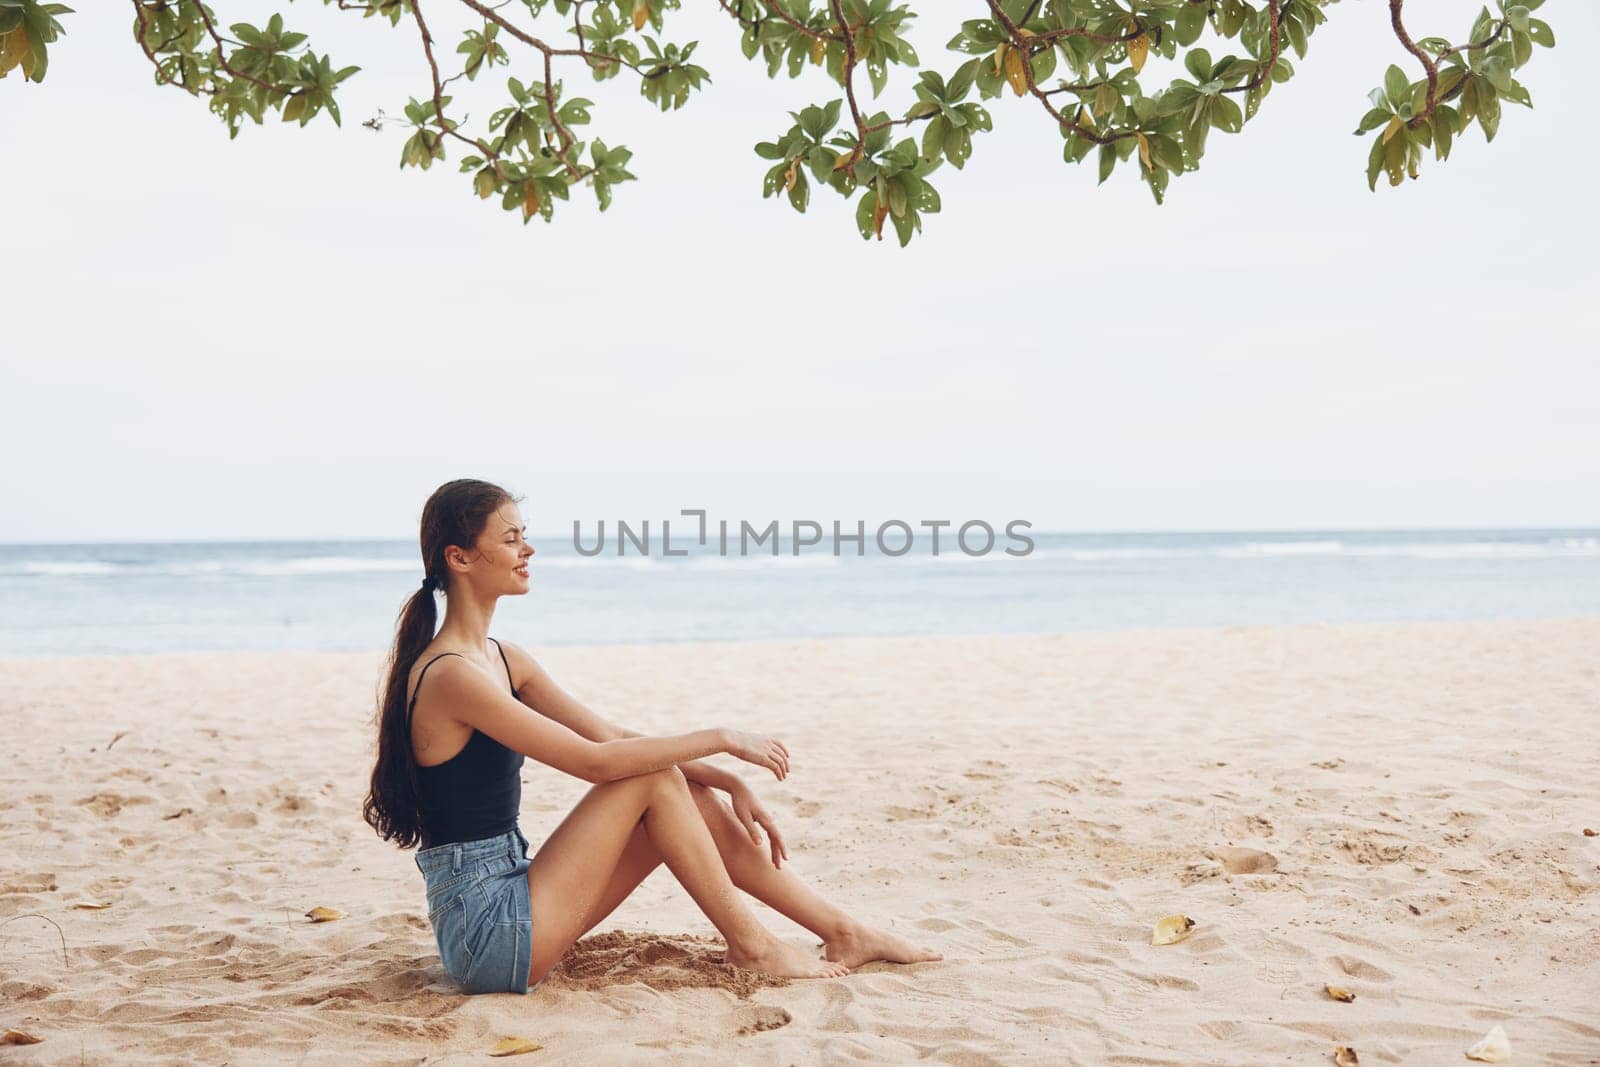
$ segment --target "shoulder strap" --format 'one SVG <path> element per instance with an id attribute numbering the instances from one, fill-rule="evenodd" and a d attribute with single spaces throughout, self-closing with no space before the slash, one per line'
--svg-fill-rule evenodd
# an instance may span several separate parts
<path id="1" fill-rule="evenodd" d="M 515 696 L 516 688 L 503 648 L 498 640 L 491 637 L 489 639 L 494 641 L 498 650 L 507 674 L 508 682 L 511 686 L 513 696 Z"/>
<path id="2" fill-rule="evenodd" d="M 427 671 L 437 659 L 451 655 L 461 655 L 454 652 L 443 652 L 430 659 L 419 674 L 416 684 L 413 689 L 412 696 L 407 708 L 407 721 L 409 725 L 420 688 Z"/>

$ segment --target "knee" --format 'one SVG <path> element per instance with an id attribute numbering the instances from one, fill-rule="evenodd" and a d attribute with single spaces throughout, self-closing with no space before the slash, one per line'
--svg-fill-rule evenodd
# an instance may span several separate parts
<path id="1" fill-rule="evenodd" d="M 689 784 L 687 778 L 676 765 L 641 776 L 648 780 L 649 788 L 658 791 L 667 791 L 686 790 Z"/>

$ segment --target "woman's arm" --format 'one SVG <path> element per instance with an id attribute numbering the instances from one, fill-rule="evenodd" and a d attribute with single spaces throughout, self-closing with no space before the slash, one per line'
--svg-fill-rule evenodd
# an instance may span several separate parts
<path id="1" fill-rule="evenodd" d="M 710 729 L 663 737 L 621 737 L 597 742 L 581 735 L 510 698 L 479 669 L 450 657 L 433 668 L 430 700 L 441 700 L 455 718 L 474 727 L 512 749 L 582 779 L 596 783 L 652 772 L 703 756 L 736 748 L 731 731 Z"/>
<path id="2" fill-rule="evenodd" d="M 689 780 L 699 782 L 709 787 L 721 789 L 731 794 L 735 792 L 746 784 L 740 776 L 701 759 L 680 761 L 677 765 Z M 637 737 L 644 736 L 636 732 L 612 725 L 612 729 L 618 732 L 619 737 Z"/>
<path id="3" fill-rule="evenodd" d="M 522 679 L 517 688 L 518 699 L 535 710 L 581 736 L 597 743 L 644 736 L 636 732 L 611 723 L 561 688 L 532 656 L 514 644 L 502 643 L 509 659 L 515 661 L 514 674 Z M 738 775 L 699 759 L 686 759 L 677 764 L 688 779 L 731 793 L 746 783 Z"/>

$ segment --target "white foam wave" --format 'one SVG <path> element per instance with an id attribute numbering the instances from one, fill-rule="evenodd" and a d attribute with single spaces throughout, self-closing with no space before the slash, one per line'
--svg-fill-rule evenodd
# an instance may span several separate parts
<path id="1" fill-rule="evenodd" d="M 1032 553 L 1033 558 L 1070 560 L 1084 562 L 1213 558 L 1226 559 L 1277 558 L 1334 558 L 1339 557 L 1441 559 L 1529 559 L 1600 558 L 1600 538 L 1580 537 L 1530 541 L 1424 541 L 1366 544 L 1332 540 L 1306 541 L 1257 541 L 1206 546 L 1073 548 L 1041 548 Z"/>
<path id="2" fill-rule="evenodd" d="M 682 562 L 691 566 L 712 570 L 739 570 L 775 568 L 782 569 L 800 569 L 816 567 L 838 567 L 843 560 L 828 553 L 823 554 L 794 556 L 790 555 L 755 555 L 743 557 L 733 556 L 726 557 L 712 556 L 686 558 Z"/>
<path id="3" fill-rule="evenodd" d="M 871 552 L 863 563 L 875 560 L 878 565 L 1004 562 L 1024 563 L 1030 560 L 1063 560 L 1082 564 L 1197 559 L 1254 560 L 1335 559 L 1501 560 L 1600 559 L 1600 536 L 1570 536 L 1533 540 L 1420 540 L 1383 542 L 1331 539 L 1301 540 L 1253 540 L 1199 544 L 1095 546 L 1041 545 L 1026 557 L 1009 556 L 999 545 L 983 556 L 972 556 L 945 546 L 936 558 L 925 547 L 901 557 L 883 557 Z M 0 575 L 44 578 L 189 576 L 202 578 L 253 577 L 309 577 L 366 574 L 421 574 L 421 562 L 412 558 L 321 555 L 300 557 L 137 561 L 108 559 L 20 560 L 0 564 Z M 533 570 L 577 568 L 647 570 L 679 568 L 709 571 L 798 570 L 839 567 L 846 560 L 827 551 L 777 555 L 721 556 L 710 554 L 665 558 L 658 556 L 535 556 Z"/>

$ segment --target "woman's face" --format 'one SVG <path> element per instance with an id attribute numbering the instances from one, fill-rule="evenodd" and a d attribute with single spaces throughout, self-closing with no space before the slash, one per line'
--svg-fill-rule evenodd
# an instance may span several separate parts
<path id="1" fill-rule="evenodd" d="M 477 543 L 478 557 L 473 566 L 481 580 L 478 584 L 488 591 L 512 595 L 527 594 L 532 583 L 527 563 L 536 551 L 526 539 L 526 527 L 516 503 L 506 502 L 490 516 Z"/>

